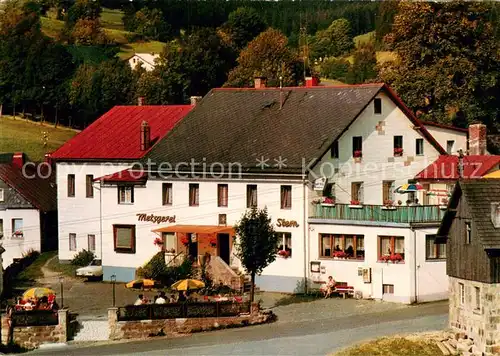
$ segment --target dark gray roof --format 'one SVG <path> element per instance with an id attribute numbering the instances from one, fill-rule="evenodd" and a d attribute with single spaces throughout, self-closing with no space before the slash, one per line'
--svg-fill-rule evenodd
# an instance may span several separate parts
<path id="1" fill-rule="evenodd" d="M 471 217 L 478 234 L 478 237 L 485 249 L 500 249 L 500 228 L 495 228 L 492 221 L 491 207 L 492 203 L 500 203 L 500 179 L 483 179 L 460 180 L 456 185 L 449 204 L 449 208 L 446 212 L 441 225 L 438 231 L 440 238 L 445 238 L 449 233 L 451 226 L 456 215 L 456 210 L 461 199 L 464 199 L 467 203 Z"/>
<path id="2" fill-rule="evenodd" d="M 500 248 L 500 228 L 495 228 L 491 219 L 491 203 L 500 203 L 500 179 L 475 179 L 477 180 L 463 181 L 459 183 L 465 199 L 469 207 L 471 215 L 481 241 L 486 248 Z"/>
<path id="3" fill-rule="evenodd" d="M 202 164 L 206 159 L 207 164 L 219 162 L 225 165 L 231 162 L 238 162 L 248 170 L 256 168 L 257 160 L 262 157 L 269 158 L 268 164 L 274 165 L 281 155 L 284 160 L 288 170 L 300 170 L 303 157 L 308 161 L 321 155 L 329 148 L 335 138 L 341 134 L 384 86 L 383 84 L 354 86 L 301 88 L 283 88 L 281 92 L 279 88 L 254 89 L 215 89 L 209 92 L 183 120 L 174 127 L 167 136 L 160 141 L 145 158 L 157 163 L 168 162 L 173 165 L 193 160 Z M 280 95 L 283 103 L 280 109 Z"/>

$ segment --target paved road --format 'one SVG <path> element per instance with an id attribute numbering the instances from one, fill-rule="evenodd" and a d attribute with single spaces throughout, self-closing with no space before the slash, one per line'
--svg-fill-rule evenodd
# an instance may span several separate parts
<path id="1" fill-rule="evenodd" d="M 180 355 L 184 356 L 191 355 L 324 355 L 363 340 L 399 333 L 407 333 L 442 329 L 446 326 L 448 306 L 446 302 L 438 302 L 374 313 L 366 312 L 362 314 L 333 318 L 325 312 L 326 318 L 317 318 L 316 320 L 280 321 L 270 324 L 238 329 L 233 329 L 196 334 L 177 338 L 165 338 L 143 341 L 125 342 L 89 347 L 67 347 L 62 349 L 39 350 L 31 354 L 46 355 L 123 355 Z"/>

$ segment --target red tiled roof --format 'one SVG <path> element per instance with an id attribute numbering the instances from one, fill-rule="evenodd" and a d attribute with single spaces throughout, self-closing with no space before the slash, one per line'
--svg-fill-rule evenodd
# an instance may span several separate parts
<path id="1" fill-rule="evenodd" d="M 0 164 L 0 179 L 16 191 L 36 208 L 42 211 L 47 212 L 56 210 L 57 203 L 56 198 L 57 195 L 53 172 L 48 171 L 49 167 L 45 164 L 41 164 L 39 168 L 36 164 L 25 166 L 25 175 L 21 168 L 11 163 Z M 36 173 L 38 169 L 40 174 Z"/>
<path id="2" fill-rule="evenodd" d="M 458 156 L 446 155 L 441 155 L 438 159 L 415 176 L 415 179 L 420 180 L 458 180 L 458 165 L 459 161 Z M 488 155 L 470 155 L 463 158 L 463 178 L 468 179 L 480 178 L 489 172 L 489 171 L 500 163 L 500 156 Z"/>
<path id="3" fill-rule="evenodd" d="M 67 142 L 52 154 L 51 158 L 58 160 L 93 160 L 126 159 L 139 159 L 149 151 L 140 151 L 140 126 L 143 121 L 147 121 L 151 129 L 151 141 L 153 145 L 167 133 L 192 109 L 192 105 L 165 105 L 163 106 L 115 106 L 88 127 Z"/>
<path id="4" fill-rule="evenodd" d="M 109 182 L 109 183 L 114 182 L 118 183 L 121 182 L 142 182 L 147 180 L 147 173 L 142 170 L 138 170 L 126 169 L 121 171 L 108 175 L 94 179 L 94 181 L 98 181 Z"/>

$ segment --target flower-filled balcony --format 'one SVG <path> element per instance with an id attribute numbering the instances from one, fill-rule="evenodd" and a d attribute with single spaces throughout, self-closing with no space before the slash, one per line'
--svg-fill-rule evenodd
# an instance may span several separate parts
<path id="1" fill-rule="evenodd" d="M 308 218 L 313 219 L 349 220 L 403 223 L 428 222 L 438 222 L 442 220 L 445 212 L 441 207 L 437 205 L 399 206 L 389 205 L 387 200 L 386 205 L 358 205 L 354 210 L 352 204 L 341 204 L 337 203 L 333 206 L 324 206 L 321 204 L 312 204 Z"/>

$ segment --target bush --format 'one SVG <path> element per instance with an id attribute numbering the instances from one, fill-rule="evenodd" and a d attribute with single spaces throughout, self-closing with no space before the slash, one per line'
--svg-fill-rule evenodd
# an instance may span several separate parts
<path id="1" fill-rule="evenodd" d="M 137 273 L 140 278 L 146 278 L 158 281 L 165 286 L 169 286 L 178 280 L 191 278 L 193 274 L 192 260 L 186 259 L 178 266 L 167 267 L 165 262 L 164 253 L 159 251 L 147 264 L 137 270 Z"/>
<path id="2" fill-rule="evenodd" d="M 76 254 L 74 258 L 72 259 L 71 264 L 77 266 L 85 266 L 89 265 L 91 261 L 95 259 L 95 256 L 93 252 L 89 251 L 88 251 L 84 249 L 77 254 Z"/>
<path id="3" fill-rule="evenodd" d="M 321 64 L 321 75 L 329 79 L 339 80 L 340 81 L 345 82 L 348 73 L 351 66 L 348 60 L 342 59 L 337 59 L 329 59 L 325 61 Z"/>

